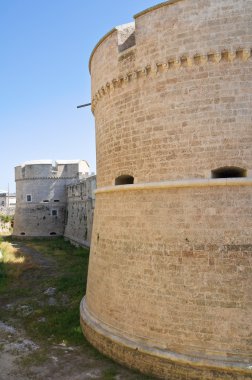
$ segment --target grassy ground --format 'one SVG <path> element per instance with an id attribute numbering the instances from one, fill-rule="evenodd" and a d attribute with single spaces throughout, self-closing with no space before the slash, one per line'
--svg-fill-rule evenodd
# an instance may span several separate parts
<path id="1" fill-rule="evenodd" d="M 20 331 L 24 331 L 24 335 L 33 341 L 39 348 L 18 357 L 21 370 L 26 368 L 26 378 L 37 379 L 47 378 L 56 379 L 60 376 L 61 379 L 89 379 L 93 378 L 107 380 L 119 379 L 140 380 L 151 378 L 125 369 L 106 358 L 95 350 L 85 339 L 82 333 L 79 322 L 79 306 L 81 299 L 85 293 L 89 253 L 87 249 L 74 247 L 69 243 L 60 238 L 56 238 L 52 240 L 42 240 L 13 241 L 6 237 L 0 244 L 0 295 L 1 321 L 10 324 Z M 65 368 L 66 377 L 60 372 L 62 364 Z M 52 370 L 55 375 L 51 374 Z"/>

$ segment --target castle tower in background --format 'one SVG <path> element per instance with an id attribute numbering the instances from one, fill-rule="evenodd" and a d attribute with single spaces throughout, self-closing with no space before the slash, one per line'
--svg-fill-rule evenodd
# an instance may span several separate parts
<path id="1" fill-rule="evenodd" d="M 43 160 L 39 161 L 31 161 L 15 168 L 16 194 L 16 199 L 17 197 L 13 236 L 48 236 L 63 235 L 65 227 L 66 221 L 67 193 L 66 186 L 77 182 L 83 177 L 87 177 L 89 170 L 89 166 L 87 162 L 83 160 L 57 160 L 54 165 L 52 160 Z"/>
<path id="2" fill-rule="evenodd" d="M 87 293 L 81 304 L 81 322 L 85 336 L 97 348 L 114 359 L 131 367 L 169 380 L 210 379 L 251 379 L 251 306 L 252 200 L 252 130 L 251 120 L 252 64 L 251 53 L 252 31 L 252 2 L 247 0 L 172 0 L 146 10 L 135 16 L 135 22 L 114 29 L 100 40 L 91 55 L 90 68 L 92 83 L 92 107 L 96 123 L 97 165 L 97 189 L 88 278 Z"/>

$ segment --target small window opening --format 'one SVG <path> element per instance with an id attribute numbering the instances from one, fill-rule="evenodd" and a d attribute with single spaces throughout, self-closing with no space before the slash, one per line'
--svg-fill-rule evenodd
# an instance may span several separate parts
<path id="1" fill-rule="evenodd" d="M 52 216 L 57 216 L 58 215 L 58 211 L 56 210 L 52 210 Z"/>
<path id="2" fill-rule="evenodd" d="M 118 177 L 115 180 L 115 185 L 122 185 L 133 184 L 134 182 L 134 177 L 129 175 L 122 175 Z"/>
<path id="3" fill-rule="evenodd" d="M 20 235 L 25 235 L 25 232 L 21 232 Z"/>
<path id="4" fill-rule="evenodd" d="M 49 200 L 43 200 L 44 204 L 45 203 L 49 202 Z"/>
<path id="5" fill-rule="evenodd" d="M 56 232 L 50 232 L 51 237 L 52 235 L 56 235 Z"/>
<path id="6" fill-rule="evenodd" d="M 54 202 L 59 202 L 59 200 L 54 200 Z"/>
<path id="7" fill-rule="evenodd" d="M 31 202 L 32 200 L 32 196 L 30 195 L 26 195 L 26 198 L 27 202 Z"/>
<path id="8" fill-rule="evenodd" d="M 212 171 L 212 178 L 229 178 L 246 177 L 247 175 L 247 173 L 245 169 L 237 167 L 223 167 L 213 170 Z"/>

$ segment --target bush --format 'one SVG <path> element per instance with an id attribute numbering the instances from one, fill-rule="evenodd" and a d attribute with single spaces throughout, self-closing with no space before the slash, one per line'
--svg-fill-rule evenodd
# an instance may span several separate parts
<path id="1" fill-rule="evenodd" d="M 4 223 L 8 223 L 8 222 L 12 223 L 14 218 L 14 217 L 10 215 L 0 214 L 0 221 Z"/>

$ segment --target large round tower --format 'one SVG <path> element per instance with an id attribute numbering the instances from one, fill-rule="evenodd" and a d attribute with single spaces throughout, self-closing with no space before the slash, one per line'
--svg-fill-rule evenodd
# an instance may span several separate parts
<path id="1" fill-rule="evenodd" d="M 192 379 L 251 379 L 251 306 L 252 200 L 252 65 L 251 52 L 252 30 L 252 2 L 247 0 L 172 0 L 146 10 L 135 16 L 135 22 L 112 30 L 95 47 L 90 60 L 90 69 L 92 80 L 92 107 L 96 122 L 97 162 L 97 181 L 96 202 L 88 279 L 87 293 L 81 304 L 81 321 L 84 333 L 93 345 L 119 362 L 165 379 L 187 380 Z"/>

